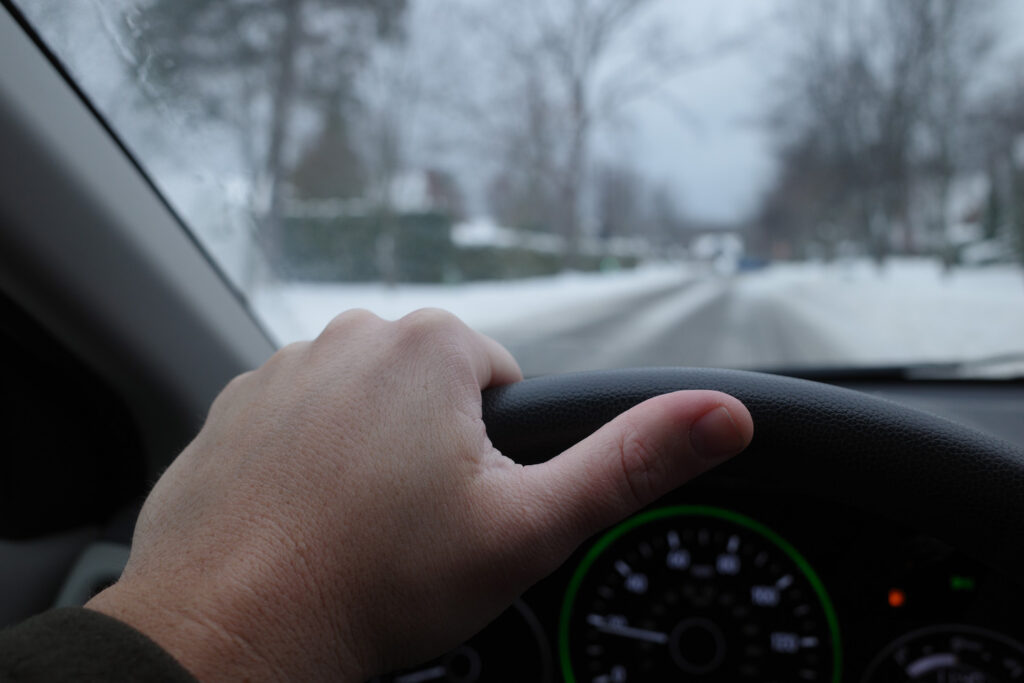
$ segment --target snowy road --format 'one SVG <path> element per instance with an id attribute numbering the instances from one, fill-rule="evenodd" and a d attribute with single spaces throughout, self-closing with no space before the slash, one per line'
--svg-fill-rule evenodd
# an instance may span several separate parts
<path id="1" fill-rule="evenodd" d="M 962 269 L 946 275 L 933 261 L 895 261 L 882 272 L 868 263 L 839 265 L 783 264 L 760 271 L 729 276 L 716 275 L 694 266 L 657 267 L 611 274 L 575 274 L 530 280 L 468 284 L 456 286 L 422 285 L 389 289 L 376 285 L 288 284 L 266 293 L 255 301 L 281 342 L 315 336 L 337 311 L 361 305 L 391 320 L 424 305 L 450 309 L 472 326 L 493 336 L 510 348 L 528 375 L 630 366 L 673 365 L 761 368 L 903 364 L 956 361 L 1024 351 L 1024 277 L 1018 268 Z"/>
<path id="2" fill-rule="evenodd" d="M 571 310 L 537 317 L 530 325 L 488 330 L 511 349 L 529 374 L 648 365 L 676 365 L 759 369 L 904 364 L 971 360 L 1024 351 L 1024 276 L 1014 268 L 963 270 L 946 275 L 932 262 L 897 262 L 880 272 L 872 265 L 825 266 L 800 264 L 733 276 L 695 275 L 671 288 L 636 294 L 623 302 L 605 301 L 605 314 L 581 321 Z"/>
<path id="3" fill-rule="evenodd" d="M 743 281 L 732 278 L 718 278 L 711 281 L 692 280 L 669 289 L 631 297 L 628 301 L 610 302 L 605 314 L 572 326 L 545 332 L 536 329 L 508 330 L 495 329 L 491 332 L 507 345 L 523 366 L 535 374 L 605 368 L 652 365 L 719 366 L 761 368 L 843 364 L 847 355 L 836 341 L 826 337 L 807 320 L 785 299 L 753 290 Z"/>

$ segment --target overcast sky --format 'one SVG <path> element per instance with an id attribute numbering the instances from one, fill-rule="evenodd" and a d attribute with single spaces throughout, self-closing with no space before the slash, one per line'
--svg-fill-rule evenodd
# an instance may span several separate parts
<path id="1" fill-rule="evenodd" d="M 772 89 L 785 57 L 787 35 L 783 22 L 771 18 L 800 4 L 797 0 L 657 0 L 653 5 L 683 44 L 699 53 L 722 39 L 744 35 L 743 45 L 682 69 L 671 87 L 673 106 L 649 98 L 636 101 L 616 123 L 598 130 L 594 146 L 599 154 L 627 161 L 651 179 L 668 185 L 688 214 L 696 220 L 725 223 L 743 219 L 751 213 L 773 177 L 773 142 L 762 121 L 777 96 Z M 124 79 L 119 48 L 112 38 L 119 13 L 132 4 L 129 0 L 109 0 L 105 6 L 98 3 L 69 3 L 64 0 L 24 0 L 21 4 L 72 67 L 104 111 L 122 131 L 135 123 L 122 91 Z M 217 145 L 206 140 L 216 132 L 182 131 L 195 139 L 190 146 L 184 139 L 175 141 L 175 155 L 181 156 L 191 149 L 201 150 L 201 157 L 192 159 L 194 172 L 220 173 L 215 166 L 230 167 L 232 156 L 227 146 L 213 154 Z M 1004 52 L 995 68 L 1007 64 L 1007 52 L 1021 56 L 1024 39 L 1024 0 L 994 0 L 1002 17 Z M 412 18 L 425 12 L 442 6 L 437 0 L 414 0 Z M 454 54 L 462 36 L 441 35 L 441 47 Z M 460 52 L 460 60 L 478 58 Z M 144 157 L 148 150 L 136 149 Z"/>
<path id="2" fill-rule="evenodd" d="M 742 219 L 751 212 L 773 173 L 773 155 L 770 138 L 761 122 L 771 97 L 771 85 L 781 57 L 778 27 L 766 20 L 776 3 L 745 0 L 704 0 L 697 2 L 672 2 L 680 25 L 700 26 L 696 34 L 712 38 L 744 35 L 745 45 L 683 72 L 674 87 L 684 112 L 675 112 L 656 102 L 642 102 L 635 107 L 636 124 L 634 128 L 637 161 L 656 178 L 669 182 L 681 198 L 681 204 L 694 219 L 716 222 L 729 222 Z"/>

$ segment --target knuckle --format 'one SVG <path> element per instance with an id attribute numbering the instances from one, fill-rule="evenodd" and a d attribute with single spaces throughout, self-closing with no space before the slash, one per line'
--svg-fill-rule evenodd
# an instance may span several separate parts
<path id="1" fill-rule="evenodd" d="M 421 308 L 406 315 L 398 321 L 401 326 L 407 328 L 414 328 L 441 329 L 454 326 L 459 324 L 459 319 L 453 314 L 445 310 L 437 308 Z"/>
<path id="2" fill-rule="evenodd" d="M 621 434 L 618 444 L 618 455 L 623 474 L 623 494 L 633 505 L 640 506 L 645 505 L 657 497 L 665 477 L 665 459 L 662 452 L 637 428 L 631 426 Z"/>
<path id="3" fill-rule="evenodd" d="M 265 362 L 264 367 L 270 370 L 284 365 L 291 361 L 300 357 L 305 353 L 309 346 L 309 342 L 300 341 L 290 343 L 279 349 Z"/>
<path id="4" fill-rule="evenodd" d="M 434 308 L 423 308 L 412 312 L 397 321 L 398 330 L 403 337 L 419 340 L 434 339 L 441 337 L 450 337 L 456 334 L 462 325 L 461 321 L 453 314 L 445 310 Z"/>
<path id="5" fill-rule="evenodd" d="M 341 313 L 334 317 L 326 326 L 321 336 L 331 336 L 335 334 L 342 334 L 350 331 L 355 328 L 382 321 L 381 319 L 369 310 L 356 308 L 348 310 Z"/>
<path id="6" fill-rule="evenodd" d="M 305 353 L 309 346 L 309 342 L 303 341 L 299 341 L 290 343 L 279 349 L 274 355 L 283 358 L 290 358 L 299 356 Z"/>
<path id="7" fill-rule="evenodd" d="M 244 392 L 244 387 L 250 383 L 256 371 L 250 370 L 232 377 L 215 398 L 211 405 L 209 413 L 211 414 L 222 412 L 226 405 L 230 404 L 235 396 Z"/>

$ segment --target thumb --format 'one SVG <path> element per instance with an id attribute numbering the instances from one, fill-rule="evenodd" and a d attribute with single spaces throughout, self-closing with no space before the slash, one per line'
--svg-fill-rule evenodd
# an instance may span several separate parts
<path id="1" fill-rule="evenodd" d="M 603 528 L 626 517 L 706 470 L 743 450 L 752 440 L 753 424 L 750 414 L 740 401 L 726 394 L 712 391 L 682 391 L 652 398 L 621 414 L 590 436 L 548 462 L 526 468 L 522 473 L 527 479 L 525 490 L 532 499 L 530 509 L 544 518 L 531 521 L 573 547 Z"/>

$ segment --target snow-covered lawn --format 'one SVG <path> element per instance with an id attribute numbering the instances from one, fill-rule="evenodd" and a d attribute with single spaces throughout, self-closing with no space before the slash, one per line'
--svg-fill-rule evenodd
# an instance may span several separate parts
<path id="1" fill-rule="evenodd" d="M 784 301 L 857 364 L 891 364 L 976 360 L 1000 354 L 1024 352 L 1024 271 L 1016 267 L 958 268 L 946 274 L 934 260 L 895 260 L 882 270 L 867 262 L 840 264 L 782 264 L 753 275 L 740 283 L 740 290 L 756 290 L 760 295 L 771 294 Z"/>

